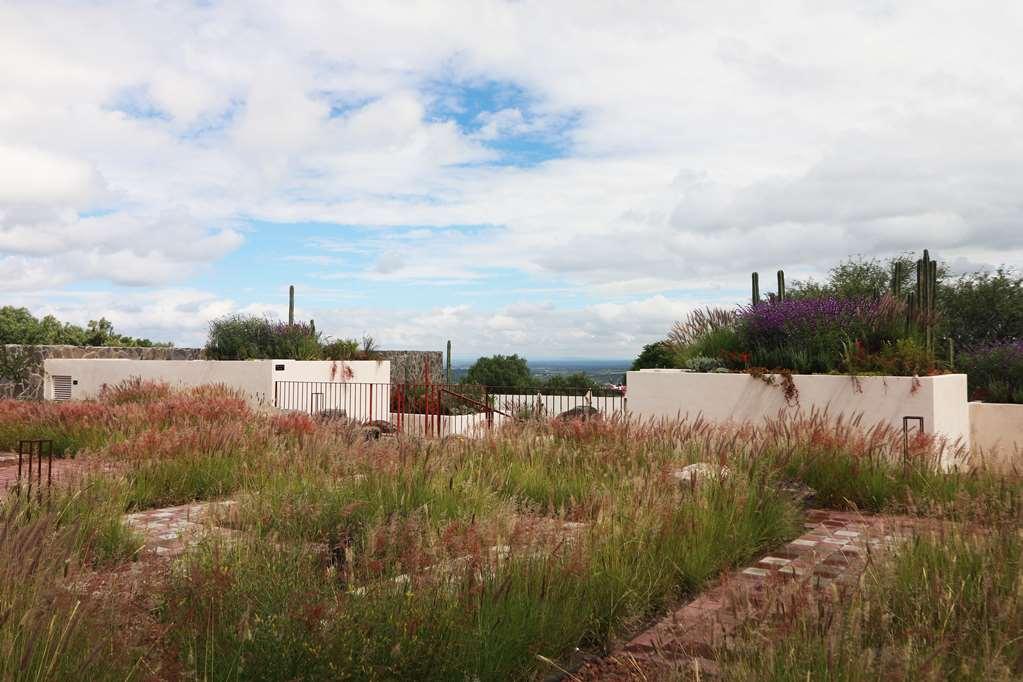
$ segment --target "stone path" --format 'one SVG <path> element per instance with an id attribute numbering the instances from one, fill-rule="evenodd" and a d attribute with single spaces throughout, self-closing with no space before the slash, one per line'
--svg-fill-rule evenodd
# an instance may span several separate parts
<path id="1" fill-rule="evenodd" d="M 216 525 L 216 520 L 235 503 L 231 500 L 195 503 L 155 509 L 125 515 L 125 521 L 128 526 L 142 535 L 144 540 L 144 553 L 161 557 L 173 557 L 179 555 L 210 532 L 231 537 L 239 532 Z"/>
<path id="2" fill-rule="evenodd" d="M 808 513 L 803 535 L 766 555 L 752 565 L 729 575 L 720 583 L 671 613 L 606 657 L 588 662 L 576 673 L 565 678 L 573 680 L 657 680 L 669 672 L 699 671 L 701 678 L 714 677 L 719 673 L 714 654 L 749 619 L 766 615 L 805 600 L 808 592 L 824 594 L 831 584 L 856 585 L 870 556 L 888 549 L 924 524 L 921 520 L 904 517 L 869 516 L 855 513 L 813 510 Z"/>

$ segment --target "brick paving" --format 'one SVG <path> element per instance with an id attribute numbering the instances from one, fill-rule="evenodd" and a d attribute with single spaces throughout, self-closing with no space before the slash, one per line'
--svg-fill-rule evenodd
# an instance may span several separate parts
<path id="1" fill-rule="evenodd" d="M 907 517 L 861 515 L 857 513 L 812 510 L 808 512 L 803 535 L 764 556 L 752 565 L 734 572 L 690 602 L 675 610 L 604 658 L 588 661 L 570 680 L 654 680 L 670 671 L 698 671 L 701 677 L 716 677 L 719 671 L 714 659 L 716 650 L 725 645 L 740 626 L 752 618 L 765 616 L 788 604 L 790 608 L 811 593 L 825 594 L 832 584 L 856 585 L 871 555 L 888 549 L 920 527 L 925 522 Z"/>
<path id="2" fill-rule="evenodd" d="M 80 475 L 97 472 L 104 472 L 109 473 L 118 471 L 119 467 L 112 463 L 86 458 L 60 458 L 54 457 L 52 461 L 52 483 L 65 482 L 71 480 Z M 5 491 L 18 485 L 19 477 L 18 457 L 17 453 L 0 453 L 0 491 Z M 45 458 L 42 463 L 41 478 L 43 487 L 47 486 L 48 470 L 48 464 Z M 22 481 L 24 485 L 28 485 L 27 457 L 23 460 Z M 33 469 L 32 486 L 36 487 L 35 476 L 37 468 L 34 463 Z"/>

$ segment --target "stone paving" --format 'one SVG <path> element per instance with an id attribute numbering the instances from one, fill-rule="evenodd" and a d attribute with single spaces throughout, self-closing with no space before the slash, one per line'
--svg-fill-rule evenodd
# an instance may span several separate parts
<path id="1" fill-rule="evenodd" d="M 128 526 L 141 534 L 144 540 L 144 553 L 161 557 L 171 557 L 178 556 L 208 534 L 213 533 L 223 536 L 233 536 L 240 532 L 218 526 L 217 521 L 235 502 L 230 500 L 195 503 L 148 510 L 126 515 L 124 520 Z"/>
<path id="2" fill-rule="evenodd" d="M 907 517 L 871 516 L 854 513 L 812 510 L 808 514 L 803 535 L 766 555 L 750 566 L 734 572 L 690 602 L 675 610 L 604 658 L 589 661 L 568 680 L 656 680 L 668 671 L 698 671 L 703 678 L 716 676 L 719 668 L 714 660 L 716 650 L 727 643 L 740 625 L 752 618 L 765 616 L 787 603 L 795 603 L 809 592 L 825 593 L 832 584 L 855 585 L 871 556 L 888 549 L 920 527 L 921 521 Z"/>

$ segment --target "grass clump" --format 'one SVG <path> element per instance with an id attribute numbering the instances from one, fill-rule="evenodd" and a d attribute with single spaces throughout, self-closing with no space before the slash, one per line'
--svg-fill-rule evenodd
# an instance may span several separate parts
<path id="1" fill-rule="evenodd" d="M 737 680 L 803 681 L 808 680 L 1019 680 L 1023 675 L 1023 544 L 1017 520 L 1008 518 L 987 529 L 948 528 L 937 534 L 917 536 L 892 557 L 869 567 L 859 588 L 830 599 L 825 598 L 806 605 L 799 617 L 778 629 L 777 623 L 763 623 L 745 632 L 736 649 L 723 652 L 726 678 Z"/>

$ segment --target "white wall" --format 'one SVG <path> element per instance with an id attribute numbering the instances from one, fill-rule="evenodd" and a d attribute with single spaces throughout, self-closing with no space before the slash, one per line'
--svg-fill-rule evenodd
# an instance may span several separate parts
<path id="1" fill-rule="evenodd" d="M 438 416 L 432 415 L 401 413 L 390 413 L 390 421 L 401 429 L 402 433 L 417 435 L 428 435 L 442 437 L 452 435 L 464 435 L 470 437 L 480 437 L 485 434 L 488 426 L 486 413 L 476 413 L 461 415 L 441 415 L 438 422 Z M 500 415 L 493 415 L 493 427 L 499 424 Z"/>
<path id="2" fill-rule="evenodd" d="M 556 417 L 573 408 L 589 404 L 605 416 L 610 416 L 616 413 L 623 413 L 625 409 L 625 397 L 620 395 L 612 396 L 600 396 L 592 397 L 588 402 L 584 395 L 573 395 L 569 396 L 525 394 L 513 395 L 493 394 L 493 408 L 515 416 L 517 412 L 523 409 L 535 410 L 539 404 L 542 411 L 542 415 L 548 417 Z"/>
<path id="3" fill-rule="evenodd" d="M 756 421 L 801 410 L 826 409 L 833 418 L 842 415 L 848 418 L 860 415 L 865 427 L 882 421 L 901 430 L 904 415 L 924 417 L 924 430 L 968 447 L 970 436 L 970 417 L 966 394 L 966 376 L 960 374 L 929 377 L 857 377 L 830 375 L 794 375 L 793 379 L 799 394 L 797 407 L 787 405 L 781 386 L 770 386 L 760 379 L 737 373 L 698 373 L 681 370 L 644 370 L 627 374 L 628 406 L 631 415 L 641 419 L 703 416 L 713 422 Z"/>
<path id="4" fill-rule="evenodd" d="M 969 404 L 972 446 L 975 456 L 979 457 L 984 463 L 995 470 L 1006 471 L 1016 470 L 1023 471 L 1023 405 L 973 402 Z"/>
<path id="5" fill-rule="evenodd" d="M 104 385 L 115 385 L 130 378 L 163 381 L 173 386 L 186 387 L 207 384 L 223 384 L 242 391 L 254 406 L 274 406 L 276 398 L 288 397 L 284 408 L 315 412 L 325 409 L 346 409 L 350 417 L 361 419 L 386 419 L 389 413 L 390 361 L 357 361 L 347 362 L 279 360 L 211 361 L 202 360 L 182 361 L 108 359 L 48 359 L 43 362 L 46 379 L 44 390 L 46 399 L 53 399 L 52 375 L 69 375 L 77 384 L 72 386 L 72 399 L 90 399 L 98 396 Z"/>
<path id="6" fill-rule="evenodd" d="M 364 421 L 381 419 L 387 420 L 390 413 L 390 361 L 312 361 L 272 360 L 273 401 L 279 408 L 314 413 L 324 410 L 342 410 L 349 418 Z"/>
<path id="7" fill-rule="evenodd" d="M 53 399 L 52 375 L 69 375 L 77 384 L 72 386 L 72 399 L 95 399 L 105 385 L 112 386 L 131 378 L 166 382 L 175 387 L 189 387 L 207 384 L 223 384 L 242 391 L 255 406 L 272 404 L 271 360 L 233 361 L 216 361 L 194 360 L 177 361 L 114 359 L 45 359 L 44 364 L 44 398 Z"/>

